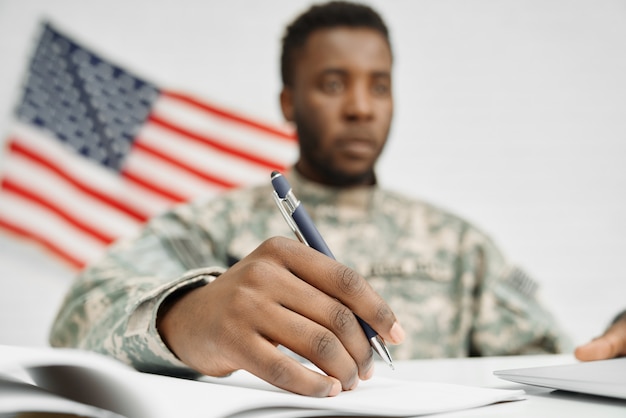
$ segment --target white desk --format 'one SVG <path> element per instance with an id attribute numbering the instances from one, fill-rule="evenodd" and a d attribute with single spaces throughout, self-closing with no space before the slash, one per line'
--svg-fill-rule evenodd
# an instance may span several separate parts
<path id="1" fill-rule="evenodd" d="M 218 416 L 229 416 L 245 407 L 241 403 L 271 409 L 275 417 L 290 418 L 293 411 L 280 409 L 284 407 L 311 408 L 332 408 L 332 400 L 306 398 L 288 395 L 274 387 L 246 373 L 237 373 L 225 379 L 203 377 L 201 382 L 140 373 L 103 356 L 79 351 L 0 346 L 0 372 L 24 371 L 23 367 L 39 368 L 39 383 L 61 396 L 72 397 L 81 402 L 94 404 L 132 418 L 169 418 L 177 416 L 188 418 L 206 418 Z M 503 357 L 406 361 L 395 362 L 396 370 L 392 371 L 382 362 L 377 364 L 376 377 L 459 384 L 477 387 L 487 387 L 505 389 L 525 389 L 528 399 L 436 415 L 435 418 L 468 417 L 509 417 L 626 418 L 626 400 L 597 397 L 516 384 L 494 377 L 493 370 L 571 363 L 575 361 L 571 356 L 524 356 L 520 357 Z M 422 391 L 409 399 L 402 398 L 400 402 L 416 402 L 412 406 L 425 406 L 429 399 L 428 385 L 409 386 L 414 390 Z M 389 393 L 381 397 L 380 392 L 369 392 L 363 387 L 365 394 L 375 394 L 371 405 L 389 407 L 389 402 L 380 404 L 378 399 L 388 400 Z M 24 391 L 5 393 L 5 400 L 19 394 Z M 258 389 L 262 390 L 245 389 L 240 386 Z M 447 404 L 449 394 L 443 398 Z M 24 405 L 32 408 L 32 402 Z M 0 387 L 0 402 L 3 393 Z M 15 368 L 19 364 L 23 368 Z"/>
<path id="2" fill-rule="evenodd" d="M 376 374 L 401 379 L 430 381 L 507 389 L 524 389 L 528 395 L 526 400 L 492 405 L 476 409 L 436 415 L 437 418 L 470 417 L 545 417 L 626 418 L 626 400 L 597 397 L 508 382 L 493 375 L 494 370 L 572 363 L 576 361 L 571 355 L 548 356 L 533 356 L 490 357 L 482 358 L 450 359 L 402 361 L 396 363 L 396 371 L 391 370 L 383 363 L 376 364 Z"/>

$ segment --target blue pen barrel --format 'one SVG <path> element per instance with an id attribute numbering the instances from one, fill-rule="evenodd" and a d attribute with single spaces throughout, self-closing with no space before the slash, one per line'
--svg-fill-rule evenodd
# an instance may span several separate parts
<path id="1" fill-rule="evenodd" d="M 324 254 L 333 259 L 335 258 L 305 209 L 299 200 L 291 215 L 310 247 Z M 291 187 L 288 181 L 278 171 L 274 171 L 271 176 L 271 182 L 279 198 L 284 199 L 288 196 L 291 191 Z M 377 333 L 364 321 L 357 315 L 355 316 L 369 340 L 377 336 Z"/>
<path id="2" fill-rule="evenodd" d="M 306 239 L 310 247 L 334 259 L 335 258 L 317 229 L 311 221 L 306 209 L 300 204 L 293 213 L 292 216 Z"/>
<path id="3" fill-rule="evenodd" d="M 277 171 L 273 171 L 271 175 L 271 182 L 276 192 L 281 199 L 285 198 L 291 189 L 291 187 L 287 180 L 283 177 L 281 173 Z"/>
<path id="4" fill-rule="evenodd" d="M 311 248 L 313 248 L 322 253 L 334 259 L 335 258 L 317 229 L 311 221 L 309 216 L 305 209 L 302 205 L 299 205 L 292 215 L 297 224 L 300 226 L 301 231 L 306 238 Z M 363 320 L 359 316 L 355 314 L 355 316 L 363 329 L 368 339 L 375 337 L 378 334 Z"/>
<path id="5" fill-rule="evenodd" d="M 363 320 L 357 315 L 355 314 L 356 319 L 357 319 L 361 326 L 368 340 L 372 338 L 377 336 L 377 332 L 373 329 Z"/>
<path id="6" fill-rule="evenodd" d="M 335 258 L 319 232 L 312 221 L 312 220 L 303 205 L 299 203 L 291 215 L 307 242 L 309 246 L 326 255 L 334 259 Z M 291 191 L 291 187 L 287 180 L 277 171 L 272 172 L 271 182 L 279 198 L 285 199 Z"/>

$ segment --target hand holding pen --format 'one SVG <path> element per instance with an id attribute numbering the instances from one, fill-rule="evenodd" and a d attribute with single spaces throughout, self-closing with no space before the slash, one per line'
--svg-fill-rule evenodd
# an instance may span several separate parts
<path id="1" fill-rule="evenodd" d="M 335 258 L 303 206 L 295 196 L 288 182 L 281 173 L 274 171 L 272 174 L 271 179 L 274 190 L 274 198 L 281 213 L 288 224 L 294 233 L 301 242 L 310 247 L 315 249 L 331 258 Z M 355 315 L 356 318 L 363 330 L 372 348 L 380 357 L 385 362 L 393 369 L 393 361 L 383 339 L 364 321 L 360 317 Z"/>
<path id="2" fill-rule="evenodd" d="M 368 379 L 373 373 L 374 355 L 354 312 L 364 319 L 389 342 L 400 343 L 404 336 L 389 306 L 355 271 L 317 251 L 286 237 L 272 237 L 263 242 L 249 254 L 225 271 L 209 284 L 188 287 L 163 304 L 157 318 L 157 330 L 168 348 L 189 368 L 208 376 L 223 376 L 241 368 L 283 389 L 308 396 L 333 396 L 344 390 L 354 389 L 360 380 Z M 310 361 L 325 373 L 319 373 L 302 364 L 282 350 L 276 349 L 277 344 L 285 347 Z"/>

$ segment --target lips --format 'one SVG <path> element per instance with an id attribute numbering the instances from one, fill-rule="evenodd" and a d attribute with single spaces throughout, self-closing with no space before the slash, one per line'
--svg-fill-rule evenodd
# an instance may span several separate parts
<path id="1" fill-rule="evenodd" d="M 337 148 L 347 155 L 352 156 L 356 158 L 369 156 L 377 151 L 377 141 L 371 136 L 370 132 L 366 132 L 366 130 L 360 129 L 354 129 L 350 132 L 346 132 L 340 137 L 338 139 L 336 143 Z"/>
<path id="2" fill-rule="evenodd" d="M 371 156 L 377 150 L 375 141 L 371 139 L 355 137 L 356 138 L 346 138 L 339 140 L 336 144 L 339 150 L 341 150 L 345 154 L 355 158 Z"/>

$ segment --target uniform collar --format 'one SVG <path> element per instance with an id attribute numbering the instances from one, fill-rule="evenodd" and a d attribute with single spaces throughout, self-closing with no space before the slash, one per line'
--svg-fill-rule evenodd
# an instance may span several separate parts
<path id="1" fill-rule="evenodd" d="M 375 198 L 379 191 L 379 187 L 376 181 L 374 185 L 359 186 L 347 188 L 335 187 L 324 185 L 309 180 L 302 176 L 293 166 L 286 174 L 286 176 L 293 188 L 295 195 L 307 206 L 307 210 L 316 212 L 325 211 L 335 212 L 334 208 L 341 208 L 341 212 L 347 214 L 368 213 L 371 208 Z"/>

